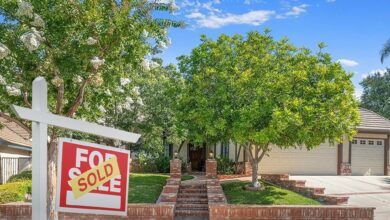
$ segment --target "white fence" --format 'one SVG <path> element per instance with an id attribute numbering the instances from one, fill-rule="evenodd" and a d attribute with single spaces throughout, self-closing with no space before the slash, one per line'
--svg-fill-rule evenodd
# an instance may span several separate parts
<path id="1" fill-rule="evenodd" d="M 11 176 L 19 173 L 25 170 L 30 169 L 31 169 L 31 157 L 1 157 L 0 155 L 0 184 L 2 184 L 6 183 Z"/>

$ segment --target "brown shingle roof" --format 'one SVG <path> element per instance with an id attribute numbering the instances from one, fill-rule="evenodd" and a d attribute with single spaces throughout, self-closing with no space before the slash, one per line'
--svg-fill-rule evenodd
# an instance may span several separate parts
<path id="1" fill-rule="evenodd" d="M 2 139 L 8 142 L 15 144 L 24 146 L 31 147 L 31 134 L 28 128 L 27 128 L 23 125 L 10 117 L 2 113 L 0 113 L 0 124 L 2 125 L 0 129 L 0 139 Z"/>
<path id="2" fill-rule="evenodd" d="M 367 130 L 375 130 L 390 131 L 390 120 L 385 118 L 378 114 L 372 111 L 362 108 L 358 109 L 360 110 L 361 121 L 359 127 L 358 125 L 358 129 Z"/>

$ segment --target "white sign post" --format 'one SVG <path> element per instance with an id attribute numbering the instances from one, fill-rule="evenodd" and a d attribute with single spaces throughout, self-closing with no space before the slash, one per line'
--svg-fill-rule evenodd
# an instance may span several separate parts
<path id="1" fill-rule="evenodd" d="M 73 119 L 49 113 L 47 107 L 47 81 L 42 77 L 38 77 L 33 81 L 32 100 L 32 109 L 25 108 L 13 105 L 12 107 L 19 118 L 32 121 L 32 220 L 42 220 L 47 219 L 47 149 L 48 139 L 47 126 L 50 125 L 72 130 L 96 135 L 104 137 L 123 141 L 131 143 L 136 143 L 141 135 L 132 133 L 83 121 Z"/>

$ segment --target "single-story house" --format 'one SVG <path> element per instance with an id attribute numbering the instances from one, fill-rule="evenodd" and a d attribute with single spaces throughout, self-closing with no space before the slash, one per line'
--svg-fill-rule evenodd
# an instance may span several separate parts
<path id="1" fill-rule="evenodd" d="M 32 146 L 31 138 L 31 134 L 28 128 L 22 124 L 8 116 L 0 112 L 0 184 L 5 183 L 9 177 L 22 171 L 31 168 L 31 144 Z"/>
<path id="2" fill-rule="evenodd" d="M 298 175 L 389 175 L 390 170 L 389 157 L 389 148 L 390 120 L 387 119 L 367 109 L 360 108 L 361 122 L 357 129 L 358 132 L 351 142 L 345 137 L 343 143 L 336 144 L 324 143 L 317 147 L 309 151 L 305 149 L 296 148 L 282 149 L 276 147 L 272 147 L 268 157 L 264 157 L 259 166 L 259 174 L 277 174 L 286 173 Z M 196 147 L 189 143 L 185 143 L 180 152 L 179 157 L 190 163 L 192 170 L 204 171 L 204 165 L 210 151 L 213 151 L 216 157 L 226 156 L 233 160 L 235 157 L 235 145 L 232 143 L 219 143 L 215 146 L 206 146 L 202 148 Z M 248 158 L 242 150 L 238 161 L 248 161 Z M 177 151 L 178 147 L 170 145 L 166 151 L 171 153 Z"/>

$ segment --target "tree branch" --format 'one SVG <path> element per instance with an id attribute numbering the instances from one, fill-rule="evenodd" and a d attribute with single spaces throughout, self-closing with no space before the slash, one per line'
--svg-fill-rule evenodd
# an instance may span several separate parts
<path id="1" fill-rule="evenodd" d="M 179 154 L 181 150 L 184 145 L 185 141 L 183 140 L 180 145 L 178 151 Z"/>
<path id="2" fill-rule="evenodd" d="M 32 106 L 28 99 L 28 93 L 26 90 L 23 95 L 23 98 L 25 105 L 29 107 L 30 108 L 32 108 Z"/>
<path id="3" fill-rule="evenodd" d="M 61 83 L 59 87 L 57 89 L 56 106 L 56 114 L 61 114 L 63 105 L 64 89 L 64 83 Z"/>
<path id="4" fill-rule="evenodd" d="M 73 117 L 79 106 L 82 104 L 85 92 L 85 89 L 89 82 L 90 82 L 91 78 L 90 76 L 89 78 L 85 79 L 80 87 L 78 95 L 76 99 L 72 105 L 72 106 L 69 110 L 67 114 L 68 117 Z"/>
<path id="5" fill-rule="evenodd" d="M 252 151 L 252 145 L 253 144 L 249 143 L 247 149 L 248 152 L 249 150 L 249 155 L 251 160 L 254 160 L 254 157 Z"/>
<path id="6" fill-rule="evenodd" d="M 257 159 L 260 161 L 261 161 L 263 157 L 264 157 L 266 153 L 269 149 L 268 145 L 267 143 L 267 147 L 264 149 L 263 150 L 259 158 Z"/>

